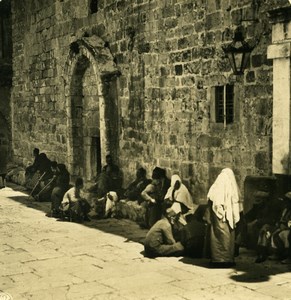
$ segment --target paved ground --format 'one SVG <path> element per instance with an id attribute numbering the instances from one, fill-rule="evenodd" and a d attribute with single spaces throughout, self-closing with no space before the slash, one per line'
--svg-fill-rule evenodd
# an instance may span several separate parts
<path id="1" fill-rule="evenodd" d="M 0 248 L 0 290 L 9 294 L 16 300 L 33 299 L 37 300 L 112 299 L 166 299 L 170 300 L 201 299 L 291 299 L 291 266 L 286 266 L 276 262 L 268 261 L 262 264 L 254 264 L 254 254 L 246 250 L 236 259 L 237 265 L 235 269 L 209 269 L 207 259 L 169 258 L 148 259 L 143 256 L 143 241 L 146 231 L 141 229 L 134 223 L 128 220 L 93 220 L 89 223 L 79 224 L 58 221 L 44 216 L 50 204 L 30 202 L 19 186 L 13 186 L 0 190 L 0 235 L 1 239 Z"/>

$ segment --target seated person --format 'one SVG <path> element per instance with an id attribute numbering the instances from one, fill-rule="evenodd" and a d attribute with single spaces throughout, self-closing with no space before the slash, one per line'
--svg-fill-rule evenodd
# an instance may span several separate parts
<path id="1" fill-rule="evenodd" d="M 123 194 L 122 185 L 123 181 L 122 174 L 118 166 L 114 164 L 111 155 L 107 155 L 106 157 L 106 161 L 107 163 L 103 168 L 101 172 L 97 177 L 96 182 L 93 186 L 89 188 L 89 192 L 93 192 L 96 193 L 98 198 L 100 198 L 104 197 L 107 193 L 111 191 L 115 191 L 118 195 L 119 197 Z"/>
<path id="2" fill-rule="evenodd" d="M 198 205 L 194 204 L 191 195 L 186 186 L 182 183 L 181 178 L 177 175 L 172 175 L 171 180 L 171 185 L 167 192 L 165 196 L 165 200 L 180 203 L 182 211 L 182 215 L 186 218 L 187 214 L 188 215 L 194 214 L 194 213 L 198 207 Z"/>
<path id="3" fill-rule="evenodd" d="M 39 156 L 39 163 L 38 168 L 36 172 L 31 180 L 30 184 L 33 184 L 32 190 L 30 196 L 35 199 L 37 200 L 38 198 L 38 194 L 42 191 L 52 178 L 53 176 L 53 171 L 52 167 L 51 162 L 47 157 L 45 153 L 41 153 Z M 55 165 L 56 167 L 56 163 L 52 163 Z"/>
<path id="4" fill-rule="evenodd" d="M 65 193 L 69 188 L 70 179 L 70 175 L 64 164 L 58 164 L 57 167 L 57 171 L 56 176 L 55 185 L 51 193 L 51 203 L 52 201 L 51 208 L 51 213 L 48 215 L 54 217 L 58 217 L 60 216 L 60 212 L 59 208 L 61 204 L 63 197 Z"/>
<path id="5" fill-rule="evenodd" d="M 116 205 L 118 201 L 118 196 L 116 192 L 112 191 L 109 191 L 104 197 L 94 200 L 94 213 L 95 217 L 100 218 L 116 217 Z"/>
<path id="6" fill-rule="evenodd" d="M 129 200 L 137 200 L 140 202 L 142 202 L 141 193 L 146 187 L 147 185 L 151 183 L 151 180 L 146 177 L 146 170 L 143 168 L 139 168 L 136 173 L 136 179 L 131 183 L 129 185 L 126 189 L 124 193 L 124 197 L 125 197 Z"/>
<path id="7" fill-rule="evenodd" d="M 255 220 L 255 224 L 261 225 L 260 228 L 257 243 L 257 257 L 255 261 L 256 263 L 260 263 L 266 260 L 269 254 L 270 250 L 271 235 L 277 228 L 277 223 L 280 219 L 282 215 L 283 209 L 283 202 L 281 198 L 276 198 L 268 201 L 265 206 L 262 212 L 261 219 Z"/>
<path id="8" fill-rule="evenodd" d="M 164 210 L 162 219 L 158 220 L 151 228 L 148 232 L 146 236 L 144 245 L 145 255 L 152 258 L 160 256 L 179 256 L 183 254 L 184 248 L 182 244 L 174 239 L 172 226 L 176 222 L 175 218 L 177 217 L 175 211 L 165 205 L 163 209 Z"/>
<path id="9" fill-rule="evenodd" d="M 36 201 L 51 201 L 51 194 L 53 189 L 54 189 L 58 172 L 58 168 L 57 167 L 58 165 L 56 161 L 51 161 L 50 164 L 50 169 L 47 170 L 45 175 L 40 182 L 38 194 L 33 194 Z"/>
<path id="10" fill-rule="evenodd" d="M 288 225 L 289 229 L 288 237 L 287 238 L 289 246 L 287 256 L 288 257 L 280 262 L 283 264 L 291 264 L 291 225 L 289 221 Z"/>
<path id="11" fill-rule="evenodd" d="M 281 212 L 281 201 L 275 198 L 270 198 L 270 193 L 263 191 L 256 191 L 253 196 L 254 198 L 254 202 L 252 208 L 247 212 L 242 215 L 242 219 L 240 221 L 240 230 L 238 238 L 240 244 L 245 246 L 250 249 L 253 249 L 257 247 L 257 243 L 260 231 L 264 224 L 275 224 Z"/>
<path id="12" fill-rule="evenodd" d="M 116 204 L 118 200 L 118 197 L 116 192 L 110 191 L 112 192 L 107 193 L 105 201 L 105 211 L 104 216 L 105 218 L 110 217 L 115 217 L 116 215 Z"/>
<path id="13" fill-rule="evenodd" d="M 152 177 L 152 182 L 142 191 L 141 196 L 143 201 L 142 205 L 146 206 L 146 218 L 145 222 L 144 227 L 149 228 L 155 224 L 162 216 L 162 205 L 164 201 L 164 198 L 170 186 L 170 180 L 166 176 L 166 170 L 157 167 L 153 170 Z"/>
<path id="14" fill-rule="evenodd" d="M 291 192 L 289 192 L 285 194 L 285 202 L 284 209 L 283 209 L 281 217 L 274 230 L 271 234 L 271 252 L 274 254 L 269 258 L 275 259 L 282 260 L 287 258 L 288 256 L 290 246 L 288 238 L 290 232 L 291 222 Z"/>
<path id="15" fill-rule="evenodd" d="M 79 222 L 86 221 L 90 221 L 88 214 L 90 211 L 91 207 L 89 203 L 87 201 L 82 195 L 82 190 L 84 186 L 82 178 L 77 178 L 75 182 L 75 186 L 71 188 L 65 193 L 61 204 L 60 209 L 64 218 L 64 216 L 69 214 L 72 220 L 75 221 Z"/>

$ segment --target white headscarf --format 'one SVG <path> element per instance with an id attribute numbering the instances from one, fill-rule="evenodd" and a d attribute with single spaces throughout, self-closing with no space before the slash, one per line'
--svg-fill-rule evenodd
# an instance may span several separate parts
<path id="1" fill-rule="evenodd" d="M 110 212 L 114 212 L 115 210 L 116 203 L 118 200 L 118 196 L 116 192 L 112 191 L 111 191 L 106 194 L 105 211 L 105 217 L 107 217 Z"/>
<path id="2" fill-rule="evenodd" d="M 213 202 L 212 208 L 214 212 L 219 219 L 227 220 L 231 228 L 233 229 L 240 218 L 239 190 L 237 184 L 233 171 L 229 168 L 224 168 L 221 172 L 213 184 L 210 188 L 207 197 L 208 199 Z"/>
<path id="3" fill-rule="evenodd" d="M 177 175 L 172 175 L 171 180 L 171 185 L 167 192 L 165 196 L 165 199 L 168 199 L 167 198 L 173 201 L 176 201 L 182 203 L 190 210 L 194 210 L 194 208 L 197 208 L 195 204 L 193 202 L 191 195 L 186 186 L 182 183 L 181 178 Z M 178 181 L 180 182 L 180 188 L 176 190 L 175 191 L 173 196 L 174 186 L 177 180 Z"/>

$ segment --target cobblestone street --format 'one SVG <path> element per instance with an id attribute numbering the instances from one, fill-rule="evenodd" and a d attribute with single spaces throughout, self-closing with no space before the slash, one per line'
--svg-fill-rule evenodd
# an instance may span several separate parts
<path id="1" fill-rule="evenodd" d="M 254 254 L 242 248 L 241 255 L 236 259 L 237 265 L 235 269 L 208 269 L 208 260 L 204 259 L 176 258 L 168 258 L 148 259 L 143 256 L 143 240 L 147 232 L 131 221 L 114 219 L 96 220 L 82 224 L 63 222 L 44 216 L 49 207 L 49 203 L 38 203 L 29 201 L 27 194 L 18 186 L 11 185 L 0 190 L 1 235 L 0 274 L 0 290 L 11 295 L 14 300 L 21 300 L 32 299 L 36 300 L 91 299 L 167 299 L 171 300 L 188 299 L 291 299 L 291 279 L 290 266 L 282 265 L 277 262 L 270 261 L 260 264 L 254 264 Z"/>

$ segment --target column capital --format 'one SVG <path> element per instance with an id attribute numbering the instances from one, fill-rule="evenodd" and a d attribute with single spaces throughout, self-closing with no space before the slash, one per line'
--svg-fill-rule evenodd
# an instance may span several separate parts
<path id="1" fill-rule="evenodd" d="M 291 42 L 282 42 L 284 43 L 273 44 L 269 46 L 268 45 L 267 54 L 267 58 L 270 59 L 286 58 L 290 57 L 291 51 Z"/>

